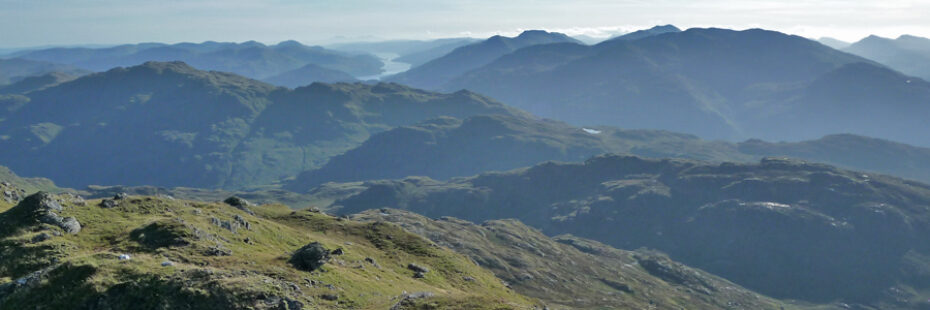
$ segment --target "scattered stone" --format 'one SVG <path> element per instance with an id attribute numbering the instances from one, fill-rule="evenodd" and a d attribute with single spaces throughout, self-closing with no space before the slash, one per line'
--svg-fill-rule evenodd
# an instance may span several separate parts
<path id="1" fill-rule="evenodd" d="M 37 235 L 31 239 L 31 242 L 34 243 L 39 243 L 50 239 L 53 237 L 49 234 L 44 232 L 38 235 Z"/>
<path id="2" fill-rule="evenodd" d="M 170 267 L 175 265 L 175 263 L 170 261 L 166 261 L 161 263 L 161 266 L 166 267 Z"/>
<path id="3" fill-rule="evenodd" d="M 335 301 L 339 299 L 338 295 L 332 294 L 322 294 L 324 295 L 320 295 L 320 298 L 324 300 L 331 301 Z"/>
<path id="4" fill-rule="evenodd" d="M 464 276 L 463 279 L 464 281 L 471 282 L 475 282 L 476 280 L 476 279 L 470 276 Z"/>
<path id="5" fill-rule="evenodd" d="M 294 253 L 289 261 L 292 265 L 299 269 L 306 271 L 312 271 L 317 269 L 324 265 L 330 258 L 330 251 L 325 248 L 320 242 L 313 242 L 306 245 L 299 249 Z"/>
<path id="6" fill-rule="evenodd" d="M 240 224 L 236 222 L 226 221 L 222 221 L 215 217 L 213 217 L 210 222 L 214 225 L 218 226 L 231 232 L 235 234 L 237 234 L 238 230 L 239 227 L 240 229 Z"/>
<path id="7" fill-rule="evenodd" d="M 429 298 L 434 296 L 434 293 L 430 292 L 416 292 L 418 293 L 414 293 L 407 295 L 408 300 L 409 299 L 416 299 Z"/>
<path id="8" fill-rule="evenodd" d="M 119 204 L 119 202 L 115 200 L 111 199 L 104 199 L 100 202 L 99 206 L 105 209 L 108 209 L 117 207 Z"/>
<path id="9" fill-rule="evenodd" d="M 286 285 L 292 290 L 297 291 L 301 291 L 300 286 L 295 283 L 291 282 L 287 282 Z"/>
<path id="10" fill-rule="evenodd" d="M 118 256 L 118 260 L 123 261 L 131 260 L 131 256 L 128 254 L 122 254 Z"/>
<path id="11" fill-rule="evenodd" d="M 414 263 L 409 263 L 411 264 L 408 264 L 407 268 L 415 272 L 421 273 L 425 273 L 424 274 L 429 272 L 429 269 L 425 267 L 418 265 Z"/>
<path id="12" fill-rule="evenodd" d="M 234 216 L 234 220 L 242 227 L 243 227 L 248 230 L 252 230 L 251 224 L 241 216 L 237 214 L 237 215 Z"/>
<path id="13" fill-rule="evenodd" d="M 8 182 L 0 182 L 0 200 L 6 201 L 8 203 L 17 203 L 25 198 L 24 191 L 16 187 Z"/>
<path id="14" fill-rule="evenodd" d="M 205 254 L 209 256 L 231 256 L 233 252 L 229 249 L 223 246 L 218 244 L 218 245 L 208 248 Z"/>
<path id="15" fill-rule="evenodd" d="M 344 250 L 341 248 L 337 248 L 330 253 L 333 255 L 342 255 L 344 254 Z"/>
<path id="16" fill-rule="evenodd" d="M 404 291 L 401 297 L 399 302 L 398 302 L 389 309 L 394 310 L 406 309 L 407 307 L 412 305 L 412 301 L 416 299 L 420 299 L 433 297 L 435 295 L 431 292 L 421 292 L 410 294 Z"/>
<path id="17" fill-rule="evenodd" d="M 423 272 L 416 272 L 412 278 L 419 279 L 425 278 L 425 273 Z"/>
<path id="18" fill-rule="evenodd" d="M 80 223 L 78 222 L 76 218 L 72 217 L 67 217 L 69 218 L 65 218 L 59 226 L 66 232 L 70 234 L 76 234 L 80 232 L 82 228 Z"/>
<path id="19" fill-rule="evenodd" d="M 39 216 L 38 220 L 42 223 L 58 226 L 63 223 L 63 218 L 56 213 L 51 211 L 47 211 L 47 212 Z"/>
<path id="20" fill-rule="evenodd" d="M 129 194 L 124 192 L 121 192 L 114 195 L 113 199 L 116 200 L 123 200 L 129 198 Z"/>
<path id="21" fill-rule="evenodd" d="M 70 201 L 71 203 L 72 204 L 78 206 L 84 206 L 86 205 L 86 201 L 83 197 L 76 195 L 71 195 L 73 196 Z"/>
<path id="22" fill-rule="evenodd" d="M 243 242 L 250 245 L 254 245 L 254 241 L 249 237 L 248 237 L 244 239 Z"/>
<path id="23" fill-rule="evenodd" d="M 197 208 L 192 210 L 192 214 L 197 215 L 202 215 L 202 213 L 203 213 L 201 209 Z"/>

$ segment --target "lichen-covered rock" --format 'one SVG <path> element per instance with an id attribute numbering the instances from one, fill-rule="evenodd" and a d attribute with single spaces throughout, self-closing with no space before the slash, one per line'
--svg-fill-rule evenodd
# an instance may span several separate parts
<path id="1" fill-rule="evenodd" d="M 80 232 L 81 226 L 77 219 L 72 217 L 64 218 L 57 213 L 63 211 L 63 207 L 54 196 L 46 192 L 39 192 L 23 199 L 15 208 L 24 216 L 32 219 L 33 223 L 42 223 L 59 227 L 67 233 L 74 234 Z"/>
<path id="2" fill-rule="evenodd" d="M 248 208 L 253 205 L 246 200 L 242 198 L 236 196 L 232 196 L 222 201 L 225 203 L 236 208 L 244 211 L 251 215 L 254 215 L 254 212 Z"/>
<path id="3" fill-rule="evenodd" d="M 77 220 L 76 218 L 72 217 L 64 218 L 59 226 L 66 232 L 70 234 L 76 234 L 80 232 L 82 228 L 81 224 Z"/>
<path id="4" fill-rule="evenodd" d="M 101 207 L 107 209 L 114 208 L 118 206 L 119 204 L 119 202 L 115 200 L 111 199 L 103 199 L 99 205 Z"/>
<path id="5" fill-rule="evenodd" d="M 133 230 L 130 234 L 130 239 L 143 245 L 153 249 L 167 247 L 175 247 L 186 246 L 190 244 L 190 239 L 194 237 L 194 233 L 186 226 L 176 221 L 168 220 L 152 222 L 144 227 Z"/>
<path id="6" fill-rule="evenodd" d="M 330 259 L 330 251 L 324 247 L 320 242 L 313 242 L 306 245 L 296 251 L 291 258 L 289 262 L 296 268 L 306 271 L 312 271 L 317 269 L 324 265 Z"/>
<path id="7" fill-rule="evenodd" d="M 233 254 L 231 250 L 223 246 L 218 244 L 218 245 L 208 248 L 205 254 L 209 256 L 230 256 Z"/>
<path id="8" fill-rule="evenodd" d="M 8 182 L 0 182 L 0 200 L 4 201 L 8 203 L 17 203 L 25 198 L 25 190 L 19 188 L 12 184 Z"/>

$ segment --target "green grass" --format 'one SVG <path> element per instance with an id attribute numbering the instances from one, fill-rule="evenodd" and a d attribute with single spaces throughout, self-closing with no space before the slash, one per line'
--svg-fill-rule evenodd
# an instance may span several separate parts
<path id="1" fill-rule="evenodd" d="M 87 305 L 97 299 L 117 308 L 128 305 L 174 306 L 190 304 L 200 308 L 250 308 L 263 297 L 274 296 L 299 301 L 307 308 L 358 309 L 386 309 L 397 303 L 404 292 L 433 292 L 437 298 L 422 301 L 439 305 L 484 299 L 498 301 L 478 308 L 465 306 L 461 309 L 495 309 L 526 308 L 533 304 L 531 300 L 505 288 L 493 274 L 477 266 L 463 256 L 436 246 L 391 224 L 374 224 L 357 222 L 306 211 L 292 211 L 282 204 L 256 207 L 254 217 L 228 205 L 134 196 L 112 209 L 99 208 L 96 200 L 88 201 L 87 207 L 66 205 L 61 216 L 75 216 L 84 228 L 79 234 L 58 236 L 40 243 L 31 243 L 30 239 L 40 233 L 35 225 L 23 225 L 0 235 L 0 285 L 44 268 L 50 268 L 40 285 L 31 289 L 20 289 L 5 298 L 0 292 L 0 309 L 42 306 L 52 309 L 67 308 L 66 305 Z M 311 272 L 298 271 L 287 263 L 291 252 L 312 241 L 320 242 L 330 250 L 342 248 L 345 254 L 336 256 L 319 270 Z M 211 218 L 232 222 L 236 214 L 249 222 L 252 230 L 240 226 L 236 233 L 211 223 Z M 424 279 L 413 279 L 413 271 L 406 269 L 409 263 L 421 264 L 431 269 Z M 13 209 L 0 214 L 0 223 L 10 224 L 23 218 Z M 218 244 L 232 251 L 231 256 L 209 256 L 204 253 Z M 325 294 L 336 294 L 339 301 L 326 301 L 319 297 Z M 129 254 L 133 258 L 125 262 L 117 259 L 120 254 Z M 174 266 L 162 267 L 164 261 L 174 261 Z M 366 258 L 372 258 L 379 266 L 366 262 Z M 306 287 L 309 279 L 318 284 Z M 44 298 L 46 293 L 57 298 Z M 466 282 L 465 277 L 478 279 Z"/>

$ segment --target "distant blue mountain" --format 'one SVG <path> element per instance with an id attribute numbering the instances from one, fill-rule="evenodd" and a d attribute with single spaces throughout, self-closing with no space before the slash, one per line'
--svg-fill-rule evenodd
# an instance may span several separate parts
<path id="1" fill-rule="evenodd" d="M 668 33 L 635 40 L 611 40 L 592 46 L 573 44 L 553 44 L 530 46 L 505 55 L 484 66 L 452 78 L 437 89 L 446 90 L 468 89 L 488 95 L 540 116 L 562 120 L 577 125 L 609 125 L 627 128 L 662 129 L 694 134 L 705 138 L 735 140 L 758 138 L 777 141 L 814 139 L 828 134 L 851 133 L 904 142 L 921 146 L 930 146 L 930 133 L 926 129 L 926 115 L 930 115 L 930 84 L 918 78 L 912 78 L 864 58 L 839 51 L 804 38 L 767 30 L 690 29 L 682 32 Z"/>
<path id="2" fill-rule="evenodd" d="M 495 36 L 481 42 L 468 45 L 457 48 L 448 54 L 407 71 L 388 78 L 387 80 L 416 87 L 431 89 L 440 86 L 457 76 L 487 64 L 504 55 L 525 47 L 544 44 L 559 43 L 569 43 L 582 44 L 581 42 L 566 35 L 538 30 L 530 30 L 522 33 L 518 36 L 512 38 L 500 36 Z"/>
<path id="3" fill-rule="evenodd" d="M 144 43 L 102 48 L 54 48 L 14 53 L 15 58 L 62 63 L 94 71 L 103 71 L 116 67 L 124 67 L 137 65 L 150 61 L 182 61 L 199 69 L 229 72 L 261 80 L 311 64 L 324 68 L 345 72 L 355 76 L 375 75 L 381 73 L 383 64 L 378 58 L 370 55 L 360 55 L 330 50 L 317 46 L 306 46 L 295 41 L 287 41 L 268 46 L 254 41 L 235 43 L 206 41 L 202 43 L 181 43 L 169 45 L 160 43 Z"/>
<path id="4" fill-rule="evenodd" d="M 844 51 L 858 55 L 876 61 L 889 67 L 909 75 L 919 77 L 926 80 L 930 80 L 930 39 L 907 35 L 903 35 L 895 39 L 891 39 L 875 36 L 874 35 L 865 38 L 843 49 Z"/>
<path id="5" fill-rule="evenodd" d="M 667 33 L 672 33 L 681 32 L 680 29 L 672 25 L 661 25 L 650 28 L 651 29 L 640 30 L 630 33 L 617 36 L 608 40 L 616 40 L 629 41 L 636 40 L 657 35 Z"/>

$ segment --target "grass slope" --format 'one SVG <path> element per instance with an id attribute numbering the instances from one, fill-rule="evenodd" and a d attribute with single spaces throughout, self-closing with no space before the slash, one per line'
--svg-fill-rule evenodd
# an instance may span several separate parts
<path id="1" fill-rule="evenodd" d="M 357 220 L 390 222 L 456 251 L 465 254 L 509 283 L 518 292 L 550 303 L 550 307 L 570 309 L 680 309 L 719 309 L 728 308 L 751 309 L 779 309 L 784 306 L 793 307 L 747 290 L 727 281 L 669 260 L 666 256 L 646 250 L 632 251 L 618 250 L 594 241 L 566 235 L 551 238 L 515 220 L 494 220 L 478 225 L 460 219 L 445 217 L 435 220 L 409 212 L 393 209 L 365 211 L 350 217 Z"/>
<path id="2" fill-rule="evenodd" d="M 300 309 L 299 304 L 305 309 L 386 309 L 400 302 L 400 309 L 528 309 L 534 302 L 507 289 L 494 275 L 461 256 L 390 224 L 357 222 L 306 211 L 293 211 L 281 205 L 255 206 L 253 215 L 228 205 L 150 197 L 132 196 L 120 201 L 119 206 L 109 209 L 98 207 L 99 200 L 89 200 L 86 205 L 75 205 L 65 201 L 62 216 L 74 216 L 84 228 L 75 235 L 54 236 L 58 228 L 36 223 L 29 213 L 30 205 L 22 203 L 0 215 L 0 309 L 21 309 L 25 307 L 42 307 L 48 309 L 157 309 L 164 308 L 209 309 Z M 297 270 L 287 262 L 292 252 L 311 242 L 320 242 L 329 250 L 342 249 L 344 254 L 336 255 L 320 269 L 310 272 Z M 416 279 L 407 267 L 411 262 L 430 268 L 424 279 Z M 401 302 L 404 293 L 431 292 L 435 297 Z M 209 253 L 218 247 L 232 252 L 227 256 L 214 256 Z M 36 242 L 33 238 L 42 233 L 52 234 L 51 239 Z M 231 230 L 227 224 L 237 221 L 246 222 Z M 119 260 L 122 254 L 132 255 L 130 260 Z M 162 266 L 165 261 L 173 262 L 173 266 Z"/>

